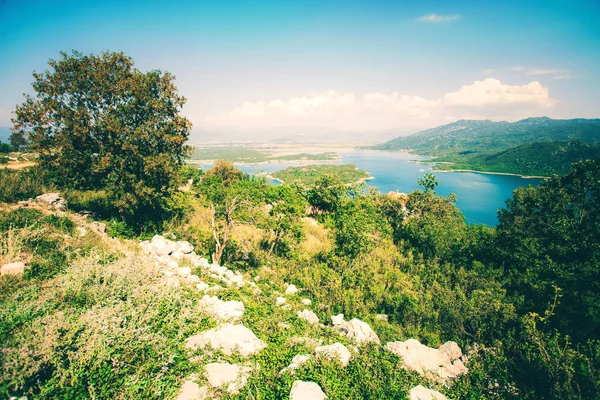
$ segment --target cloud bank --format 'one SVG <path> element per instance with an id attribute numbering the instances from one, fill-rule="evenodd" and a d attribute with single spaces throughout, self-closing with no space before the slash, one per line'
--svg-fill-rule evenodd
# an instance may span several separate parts
<path id="1" fill-rule="evenodd" d="M 331 91 L 310 94 L 306 96 L 253 102 L 248 101 L 227 112 L 206 118 L 205 125 L 213 127 L 231 127 L 257 129 L 264 129 L 282 126 L 309 127 L 321 127 L 331 129 L 353 130 L 429 126 L 463 118 L 516 119 L 533 115 L 543 114 L 556 105 L 558 101 L 549 95 L 549 89 L 536 81 L 523 85 L 515 85 L 503 84 L 499 79 L 489 78 L 461 86 L 458 90 L 442 94 L 439 98 L 430 99 L 396 92 L 388 93 L 375 92 L 359 95 L 355 93 Z"/>

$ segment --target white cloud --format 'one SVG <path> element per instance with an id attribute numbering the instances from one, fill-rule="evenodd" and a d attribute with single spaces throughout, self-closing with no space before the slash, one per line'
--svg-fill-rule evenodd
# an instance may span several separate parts
<path id="1" fill-rule="evenodd" d="M 419 21 L 433 23 L 438 23 L 458 20 L 461 16 L 457 14 L 442 15 L 432 14 L 427 14 L 429 15 L 424 15 L 418 18 L 417 20 Z"/>
<path id="2" fill-rule="evenodd" d="M 444 106 L 462 106 L 478 108 L 493 106 L 502 106 L 507 105 L 524 107 L 547 108 L 554 106 L 558 101 L 549 96 L 549 90 L 538 82 L 534 81 L 526 85 L 506 85 L 501 83 L 498 79 L 489 78 L 481 81 L 477 81 L 470 85 L 463 86 L 457 91 L 444 94 L 442 98 Z"/>
<path id="3" fill-rule="evenodd" d="M 483 72 L 486 76 L 487 75 L 494 73 L 496 70 L 494 68 L 491 68 L 483 70 Z"/>
<path id="4" fill-rule="evenodd" d="M 554 79 L 557 80 L 568 79 L 572 78 L 572 75 L 565 74 L 567 75 L 560 75 L 554 76 Z"/>
<path id="5" fill-rule="evenodd" d="M 560 72 L 560 70 L 552 69 L 531 69 L 527 71 L 528 76 L 529 75 L 552 75 L 556 74 Z"/>
<path id="6" fill-rule="evenodd" d="M 456 91 L 446 93 L 432 99 L 395 92 L 389 93 L 374 92 L 360 95 L 354 93 L 331 91 L 310 94 L 306 96 L 264 101 L 246 102 L 228 112 L 206 118 L 204 122 L 211 127 L 234 127 L 252 129 L 263 129 L 279 127 L 318 127 L 330 129 L 361 130 L 370 130 L 430 126 L 444 123 L 458 115 L 467 116 L 473 119 L 487 118 L 496 119 L 506 119 L 529 116 L 545 113 L 559 101 L 550 97 L 548 88 L 535 81 L 522 85 L 512 85 L 504 84 L 497 79 L 490 78 L 462 86 Z"/>

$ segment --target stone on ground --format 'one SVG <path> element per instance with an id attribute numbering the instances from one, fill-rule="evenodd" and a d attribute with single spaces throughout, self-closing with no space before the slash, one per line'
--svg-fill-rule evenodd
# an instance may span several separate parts
<path id="1" fill-rule="evenodd" d="M 285 293 L 287 295 L 293 295 L 297 293 L 298 292 L 298 288 L 295 285 L 291 284 L 287 286 Z"/>
<path id="2" fill-rule="evenodd" d="M 208 399 L 208 386 L 203 386 L 201 387 L 196 383 L 190 380 L 184 382 L 181 388 L 178 396 L 175 400 L 201 400 Z"/>
<path id="3" fill-rule="evenodd" d="M 299 367 L 307 362 L 312 357 L 309 355 L 298 355 L 294 356 L 289 366 L 286 367 L 279 372 L 281 373 L 285 373 L 283 372 L 289 371 L 293 374 L 295 370 L 299 368 Z"/>
<path id="4" fill-rule="evenodd" d="M 312 301 L 311 300 L 307 298 L 303 298 L 301 301 L 302 304 L 306 306 L 310 306 L 312 303 Z"/>
<path id="5" fill-rule="evenodd" d="M 313 382 L 309 382 L 297 380 L 293 384 L 290 394 L 290 400 L 323 400 L 327 398 L 327 397 L 318 384 Z"/>
<path id="6" fill-rule="evenodd" d="M 351 353 L 343 344 L 339 343 L 335 343 L 330 345 L 316 347 L 315 352 L 318 357 L 322 357 L 331 360 L 338 360 L 344 367 L 348 365 L 351 357 Z"/>
<path id="7" fill-rule="evenodd" d="M 212 387 L 219 388 L 225 387 L 226 390 L 230 393 L 237 393 L 247 382 L 248 376 L 251 370 L 249 367 L 239 367 L 238 365 L 226 363 L 210 363 L 205 366 L 206 376 L 209 383 Z"/>
<path id="8" fill-rule="evenodd" d="M 298 312 L 298 317 L 306 321 L 311 324 L 317 324 L 319 323 L 319 319 L 317 315 L 312 311 L 307 309 L 302 310 L 304 311 Z"/>
<path id="9" fill-rule="evenodd" d="M 25 268 L 25 264 L 22 262 L 15 262 L 11 263 L 5 264 L 0 267 L 0 275 L 20 275 L 24 273 Z"/>
<path id="10" fill-rule="evenodd" d="M 339 315 L 331 317 L 334 327 L 340 330 L 342 334 L 353 340 L 358 344 L 369 343 L 373 343 L 380 344 L 380 341 L 377 335 L 367 323 L 355 318 L 349 321 L 344 321 L 343 314 L 339 314 Z"/>
<path id="11" fill-rule="evenodd" d="M 464 365 L 460 359 L 453 358 L 462 353 L 455 342 L 447 342 L 438 349 L 428 347 L 414 339 L 410 339 L 404 342 L 391 342 L 386 344 L 385 349 L 397 355 L 402 358 L 406 369 L 415 371 L 420 374 L 432 374 L 434 378 L 440 380 L 453 379 L 460 375 L 468 372 L 468 370 Z"/>
<path id="12" fill-rule="evenodd" d="M 211 317 L 218 321 L 224 321 L 237 320 L 243 316 L 244 310 L 244 304 L 240 301 L 222 301 L 216 296 L 205 295 L 199 302 L 201 307 L 209 313 Z"/>
<path id="13" fill-rule="evenodd" d="M 420 384 L 409 391 L 409 400 L 448 400 L 444 395 L 437 391 L 423 387 Z"/>
<path id="14" fill-rule="evenodd" d="M 37 202 L 46 204 L 49 206 L 53 207 L 57 210 L 62 211 L 66 210 L 66 202 L 64 198 L 60 197 L 60 193 L 46 193 L 36 197 Z"/>
<path id="15" fill-rule="evenodd" d="M 276 304 L 278 305 L 282 305 L 286 303 L 288 301 L 283 297 L 280 296 L 276 298 Z"/>
<path id="16" fill-rule="evenodd" d="M 254 333 L 249 329 L 242 325 L 225 324 L 225 325 L 205 331 L 197 335 L 191 337 L 186 340 L 185 348 L 195 349 L 204 348 L 209 345 L 213 348 L 222 350 L 225 355 L 232 355 L 236 350 L 243 356 L 248 356 L 258 352 L 266 346 L 266 343 L 256 337 Z"/>

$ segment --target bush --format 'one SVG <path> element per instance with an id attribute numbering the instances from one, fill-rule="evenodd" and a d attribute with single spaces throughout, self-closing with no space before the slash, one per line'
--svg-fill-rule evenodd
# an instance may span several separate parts
<path id="1" fill-rule="evenodd" d="M 43 193 L 48 189 L 38 169 L 34 169 L 24 170 L 18 170 L 0 169 L 0 201 L 7 202 L 14 202 L 31 198 L 33 198 Z"/>

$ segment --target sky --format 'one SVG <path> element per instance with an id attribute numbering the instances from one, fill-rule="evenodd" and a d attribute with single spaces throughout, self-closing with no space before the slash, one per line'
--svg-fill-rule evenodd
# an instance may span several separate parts
<path id="1" fill-rule="evenodd" d="M 283 132 L 412 132 L 462 119 L 517 120 L 538 115 L 556 118 L 600 118 L 600 0 L 408 1 L 310 1 L 87 1 L 54 1 L 0 0 L 0 126 L 10 126 L 11 111 L 24 100 L 23 93 L 31 93 L 32 73 L 46 70 L 48 60 L 71 50 L 95 54 L 105 51 L 123 51 L 134 60 L 136 67 L 143 71 L 158 69 L 174 73 L 179 92 L 188 99 L 182 112 L 193 122 L 195 131 L 269 136 Z"/>

